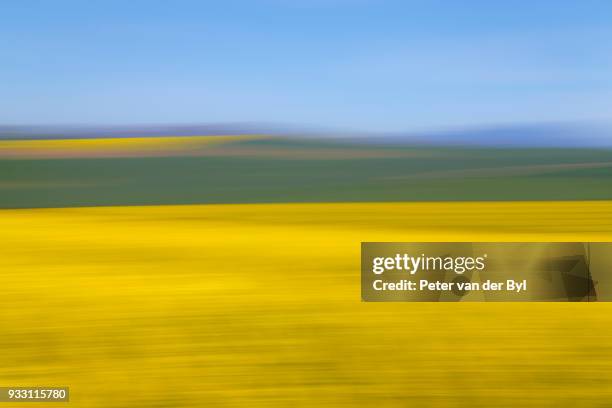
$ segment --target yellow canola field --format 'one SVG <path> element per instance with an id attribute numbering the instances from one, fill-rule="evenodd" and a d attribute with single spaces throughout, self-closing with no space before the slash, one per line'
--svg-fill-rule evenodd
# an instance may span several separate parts
<path id="1" fill-rule="evenodd" d="M 612 202 L 528 202 L 524 203 L 403 203 L 223 205 L 89 208 L 0 211 L 0 323 L 0 386 L 53 385 L 71 387 L 71 402 L 53 406 L 92 407 L 470 407 L 605 407 L 612 399 L 612 305 L 603 303 L 361 303 L 360 298 L 360 241 L 610 241 L 612 237 Z"/>
<path id="2" fill-rule="evenodd" d="M 240 141 L 264 139 L 264 136 L 250 135 L 237 135 L 235 136 L 181 136 L 147 137 L 105 138 L 75 139 L 56 139 L 16 140 L 0 140 L 0 157 L 9 158 L 66 157 L 76 156 L 78 157 L 101 154 L 106 155 L 111 154 L 169 154 Z"/>

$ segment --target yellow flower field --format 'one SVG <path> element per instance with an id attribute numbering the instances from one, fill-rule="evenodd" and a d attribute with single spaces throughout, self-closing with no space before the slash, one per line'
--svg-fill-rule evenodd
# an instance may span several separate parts
<path id="1" fill-rule="evenodd" d="M 362 303 L 360 299 L 359 259 L 360 241 L 610 241 L 612 237 L 612 202 L 279 204 L 85 208 L 0 211 L 1 277 L 0 316 L 0 386 L 55 385 L 71 388 L 71 402 L 53 406 L 96 407 L 269 407 L 358 406 L 393 407 L 492 407 L 552 407 L 603 406 L 600 401 L 612 401 L 612 305 L 601 303 L 396 303 Z"/>
<path id="2" fill-rule="evenodd" d="M 47 157 L 54 158 L 81 157 L 112 156 L 122 155 L 126 156 L 182 154 L 194 150 L 238 141 L 257 140 L 265 138 L 265 136 L 247 135 L 237 135 L 235 136 L 181 136 L 147 137 L 61 139 L 4 140 L 0 140 L 0 158 L 43 158 Z"/>

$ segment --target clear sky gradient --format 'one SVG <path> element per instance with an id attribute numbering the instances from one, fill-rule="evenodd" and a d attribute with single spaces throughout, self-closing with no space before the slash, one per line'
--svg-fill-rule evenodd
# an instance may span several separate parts
<path id="1" fill-rule="evenodd" d="M 0 124 L 135 124 L 236 122 L 251 121 L 327 127 L 351 130 L 388 131 L 542 121 L 605 120 L 612 119 L 612 2 L 587 0 L 489 1 L 282 0 L 164 1 L 119 1 L 9 0 L 0 2 Z"/>

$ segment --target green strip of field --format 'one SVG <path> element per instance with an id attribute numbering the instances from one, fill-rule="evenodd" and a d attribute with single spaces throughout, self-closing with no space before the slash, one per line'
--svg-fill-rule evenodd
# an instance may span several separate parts
<path id="1" fill-rule="evenodd" d="M 612 199 L 612 150 L 523 149 L 413 148 L 402 147 L 393 150 L 407 153 L 405 157 L 323 159 L 292 157 L 196 157 L 0 160 L 0 208 L 64 207 L 72 206 L 220 203 L 373 201 L 474 200 L 595 200 Z M 279 146 L 298 150 L 309 148 L 312 144 L 281 142 L 260 142 L 260 147 Z M 372 147 L 350 146 L 353 152 L 366 151 Z"/>

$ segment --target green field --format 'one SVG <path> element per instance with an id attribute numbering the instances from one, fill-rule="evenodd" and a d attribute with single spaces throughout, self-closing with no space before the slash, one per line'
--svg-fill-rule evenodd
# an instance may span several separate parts
<path id="1" fill-rule="evenodd" d="M 581 149 L 496 149 L 472 148 L 380 147 L 271 139 L 233 143 L 231 149 L 221 148 L 216 155 L 201 156 L 22 159 L 0 159 L 0 208 L 162 204 L 285 202 L 439 201 L 504 200 L 597 200 L 612 199 L 612 151 Z"/>

